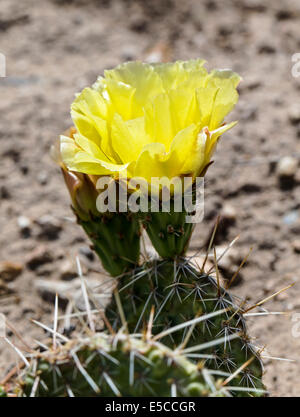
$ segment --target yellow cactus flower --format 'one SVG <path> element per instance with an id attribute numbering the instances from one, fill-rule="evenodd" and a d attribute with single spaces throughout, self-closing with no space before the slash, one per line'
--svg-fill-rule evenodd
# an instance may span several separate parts
<path id="1" fill-rule="evenodd" d="M 150 182 L 152 177 L 163 177 L 190 176 L 195 177 L 203 175 L 210 161 L 218 139 L 222 133 L 234 126 L 236 122 L 224 123 L 225 116 L 232 110 L 238 99 L 237 86 L 240 80 L 240 76 L 229 70 L 214 70 L 208 73 L 204 66 L 204 60 L 192 60 L 163 64 L 147 64 L 139 62 L 128 62 L 104 73 L 91 88 L 85 88 L 76 98 L 71 107 L 71 114 L 76 130 L 73 136 L 60 136 L 60 151 L 63 163 L 69 170 L 94 175 L 109 175 L 118 178 L 124 174 L 129 178 L 141 177 Z"/>

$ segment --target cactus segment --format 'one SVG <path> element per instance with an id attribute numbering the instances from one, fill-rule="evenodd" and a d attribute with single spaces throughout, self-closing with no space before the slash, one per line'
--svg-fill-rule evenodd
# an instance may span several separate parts
<path id="1" fill-rule="evenodd" d="M 139 260 L 140 250 L 140 228 L 138 219 L 129 213 L 112 213 L 110 214 L 104 214 L 97 216 L 91 215 L 89 220 L 83 220 L 78 217 L 78 222 L 92 241 L 93 248 L 102 262 L 103 267 L 113 276 L 119 276 L 128 271 L 135 268 Z"/>
<path id="2" fill-rule="evenodd" d="M 189 329 L 185 327 L 180 330 L 162 337 L 160 341 L 173 348 L 183 345 L 192 354 L 195 346 L 202 345 L 201 352 L 211 356 L 206 362 L 208 366 L 220 371 L 233 373 L 251 359 L 249 363 L 234 379 L 234 384 L 246 388 L 253 387 L 263 390 L 262 377 L 263 370 L 259 354 L 250 342 L 242 312 L 242 307 L 235 304 L 234 300 L 224 288 L 220 287 L 212 276 L 198 272 L 187 260 L 183 259 L 178 262 L 165 260 L 146 263 L 134 277 L 125 277 L 120 280 L 119 293 L 127 322 L 129 331 L 135 333 L 143 330 L 153 304 L 156 312 L 154 317 L 152 331 L 155 335 L 173 326 L 180 325 L 199 316 L 224 310 L 222 314 L 217 314 L 204 321 L 197 323 Z M 116 330 L 121 324 L 114 301 L 107 309 L 106 315 Z M 222 343 L 215 343 L 218 339 Z M 245 395 L 245 391 L 238 394 Z"/>
<path id="3" fill-rule="evenodd" d="M 113 336 L 102 333 L 97 333 L 87 338 L 70 341 L 54 350 L 50 349 L 43 352 L 36 352 L 32 355 L 29 368 L 24 369 L 20 376 L 7 382 L 5 386 L 5 392 L 10 395 L 25 396 L 54 397 L 79 396 L 93 397 L 100 396 L 147 396 L 151 397 L 162 396 L 195 396 L 202 397 L 231 395 L 227 388 L 222 386 L 222 379 L 218 376 L 216 381 L 212 373 L 201 364 L 194 364 L 183 355 L 172 350 L 160 343 L 119 332 L 117 335 Z"/>
<path id="4" fill-rule="evenodd" d="M 140 213 L 142 223 L 154 247 L 160 256 L 165 259 L 173 259 L 179 256 L 183 256 L 187 250 L 188 244 L 192 234 L 194 223 L 186 223 L 186 217 L 187 213 L 185 211 L 179 212 L 174 212 L 174 200 L 170 200 L 172 205 L 169 212 L 162 212 Z"/>
<path id="5" fill-rule="evenodd" d="M 72 204 L 72 209 L 77 219 L 78 224 L 80 224 L 93 243 L 93 248 L 102 262 L 103 266 L 110 275 L 114 276 L 118 276 L 134 268 L 139 261 L 140 249 L 140 229 L 139 220 L 129 212 L 122 211 L 117 196 L 115 204 L 114 211 L 99 211 L 97 205 L 97 200 L 99 196 L 105 189 L 108 184 L 98 187 L 98 177 L 93 175 L 84 174 L 79 172 L 70 171 L 60 162 L 63 177 L 71 198 Z M 120 185 L 118 181 L 111 179 L 110 186 L 114 185 L 119 197 Z M 76 130 L 73 127 L 66 132 L 67 137 L 73 138 Z M 54 148 L 54 152 L 60 154 L 60 151 Z"/>

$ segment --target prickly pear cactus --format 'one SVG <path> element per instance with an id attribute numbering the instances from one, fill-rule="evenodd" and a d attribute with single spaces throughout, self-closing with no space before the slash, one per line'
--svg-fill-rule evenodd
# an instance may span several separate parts
<path id="1" fill-rule="evenodd" d="M 137 219 L 129 213 L 114 213 L 110 214 L 104 214 L 96 216 L 92 216 L 87 220 L 83 220 L 78 217 L 78 222 L 83 228 L 93 243 L 93 248 L 101 260 L 103 267 L 113 276 L 119 276 L 131 269 L 134 269 L 138 262 L 140 247 L 140 227 Z"/>
<path id="2" fill-rule="evenodd" d="M 51 397 L 64 396 L 198 396 L 230 396 L 230 389 L 222 385 L 223 381 L 219 376 L 215 379 L 212 373 L 201 364 L 196 365 L 178 352 L 174 352 L 160 343 L 120 333 L 114 336 L 99 333 L 85 339 L 73 340 L 55 349 L 50 349 L 41 353 L 37 352 L 32 355 L 30 368 L 23 371 L 22 375 L 17 378 L 6 383 L 4 390 L 8 395 L 27 396 L 47 396 Z"/>
<path id="3" fill-rule="evenodd" d="M 168 259 L 172 259 L 178 256 L 182 256 L 187 249 L 194 225 L 191 223 L 186 223 L 186 212 L 173 212 L 171 206 L 171 212 L 145 213 L 140 213 L 140 217 L 142 221 L 142 224 L 148 235 L 155 249 L 162 258 Z"/>
<path id="4" fill-rule="evenodd" d="M 262 379 L 263 370 L 259 354 L 254 348 L 248 336 L 242 306 L 236 305 L 229 292 L 222 288 L 212 276 L 197 271 L 186 259 L 180 261 L 160 260 L 146 263 L 134 277 L 128 276 L 122 279 L 119 286 L 119 294 L 130 332 L 141 332 L 149 317 L 151 306 L 155 305 L 155 314 L 153 322 L 153 334 L 162 333 L 160 341 L 173 348 L 183 346 L 189 354 L 197 359 L 198 355 L 197 346 L 201 349 L 201 354 L 207 355 L 206 362 L 208 366 L 220 371 L 232 373 L 242 367 L 234 379 L 234 385 L 246 388 L 263 388 Z M 116 330 L 121 324 L 115 303 L 113 300 L 106 313 L 108 318 Z M 163 332 L 171 326 L 181 325 L 198 316 L 200 320 L 173 333 Z M 211 315 L 206 319 L 201 321 L 201 315 Z"/>
<path id="5" fill-rule="evenodd" d="M 82 227 L 92 242 L 93 248 L 100 259 L 103 266 L 110 275 L 114 276 L 118 276 L 134 268 L 138 264 L 140 253 L 140 225 L 137 217 L 128 212 L 119 212 L 119 202 L 116 201 L 115 211 L 111 211 L 100 212 L 97 207 L 97 199 L 103 190 L 97 187 L 98 176 L 68 170 L 62 161 L 58 141 L 52 148 L 52 156 L 60 165 L 64 180 L 72 201 L 72 209 L 77 219 L 77 223 Z M 66 133 L 65 138 L 73 139 L 77 129 L 71 128 Z M 119 191 L 119 183 L 112 179 L 111 180 Z"/>

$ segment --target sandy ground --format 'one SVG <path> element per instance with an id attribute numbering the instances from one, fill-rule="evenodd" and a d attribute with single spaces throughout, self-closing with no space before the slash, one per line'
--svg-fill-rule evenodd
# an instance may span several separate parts
<path id="1" fill-rule="evenodd" d="M 216 216 L 223 210 L 233 212 L 234 222 L 223 228 L 218 236 L 217 245 L 226 245 L 239 234 L 231 264 L 224 266 L 224 274 L 228 276 L 237 268 L 240 260 L 253 245 L 253 251 L 233 291 L 240 296 L 247 296 L 250 303 L 255 303 L 295 281 L 296 285 L 267 304 L 270 311 L 287 311 L 287 316 L 252 317 L 249 321 L 251 332 L 260 346 L 267 346 L 269 356 L 296 359 L 293 363 L 266 359 L 265 381 L 273 396 L 300 396 L 299 361 L 300 337 L 293 337 L 292 329 L 297 323 L 295 313 L 300 313 L 299 279 L 300 187 L 300 170 L 297 166 L 294 180 L 287 184 L 278 181 L 277 162 L 284 156 L 294 156 L 298 161 L 300 153 L 300 78 L 294 78 L 291 73 L 293 53 L 300 52 L 300 1 L 260 0 L 185 0 L 158 0 L 146 1 L 112 0 L 34 1 L 2 0 L 0 7 L 0 50 L 7 59 L 7 78 L 0 78 L 0 260 L 20 264 L 22 271 L 16 278 L 2 278 L 0 289 L 0 310 L 30 344 L 43 333 L 29 321 L 35 319 L 50 323 L 53 303 L 36 291 L 38 280 L 68 283 L 76 275 L 75 258 L 78 253 L 89 280 L 100 280 L 98 260 L 89 260 L 88 242 L 82 231 L 73 224 L 68 197 L 59 171 L 49 158 L 49 148 L 55 138 L 70 124 L 69 107 L 75 93 L 94 81 L 105 69 L 127 60 L 145 58 L 153 48 L 162 56 L 174 59 L 206 58 L 209 67 L 230 67 L 241 74 L 244 80 L 240 88 L 240 101 L 231 118 L 240 120 L 238 126 L 223 137 L 206 180 L 205 221 L 196 229 L 191 250 L 197 250 L 205 244 Z M 14 357 L 13 351 L 1 340 L 0 377 L 4 375 Z M 8 335 L 11 340 L 21 345 L 9 330 Z"/>

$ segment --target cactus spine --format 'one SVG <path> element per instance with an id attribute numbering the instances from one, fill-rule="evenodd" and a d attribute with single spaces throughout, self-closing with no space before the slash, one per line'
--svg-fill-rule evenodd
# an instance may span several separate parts
<path id="1" fill-rule="evenodd" d="M 97 333 L 89 337 L 73 340 L 55 349 L 50 349 L 43 352 L 35 352 L 31 357 L 30 367 L 24 370 L 22 374 L 6 383 L 5 390 L 6 394 L 21 396 L 45 396 L 49 397 L 60 396 L 162 396 L 230 396 L 230 388 L 222 385 L 224 378 L 214 378 L 213 372 L 205 368 L 201 363 L 195 364 L 179 352 L 174 351 L 160 343 L 151 339 L 145 339 L 119 332 L 114 336 L 103 333 Z"/>
<path id="2" fill-rule="evenodd" d="M 118 276 L 132 269 L 134 269 L 138 262 L 140 249 L 140 228 L 138 220 L 129 213 L 107 213 L 96 216 L 91 215 L 88 220 L 83 220 L 78 217 L 78 222 L 92 241 L 93 248 L 101 260 L 103 267 L 113 276 Z"/>
<path id="3" fill-rule="evenodd" d="M 248 335 L 242 307 L 237 305 L 229 293 L 217 283 L 213 277 L 197 270 L 185 259 L 175 261 L 161 260 L 145 263 L 135 277 L 129 276 L 123 277 L 119 286 L 119 293 L 130 332 L 138 332 L 143 330 L 152 305 L 154 305 L 156 313 L 153 324 L 153 334 L 160 333 L 171 326 L 180 325 L 199 316 L 221 311 L 223 314 L 217 314 L 205 320 L 195 324 L 190 331 L 185 327 L 181 330 L 170 334 L 166 331 L 166 336 L 160 340 L 175 350 L 179 346 L 184 346 L 188 351 L 193 352 L 193 347 L 202 344 L 203 348 L 202 353 L 208 354 L 207 365 L 216 370 L 233 373 L 251 359 L 249 363 L 234 379 L 235 384 L 245 388 L 254 387 L 263 390 L 262 377 L 263 370 L 259 354 L 254 348 Z M 112 305 L 107 308 L 107 316 L 116 330 L 121 324 L 114 301 L 113 300 Z M 215 340 L 223 339 L 222 343 L 215 344 Z"/>

